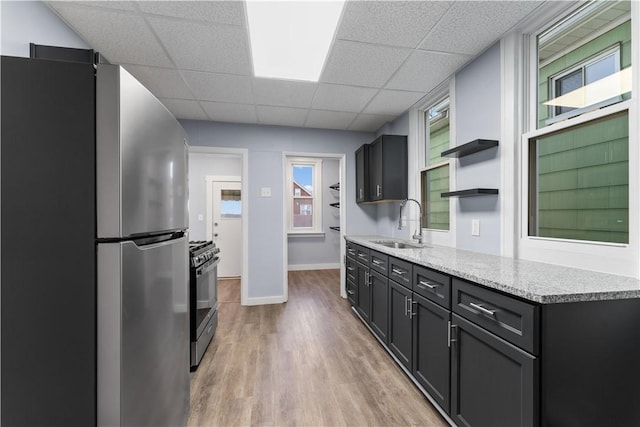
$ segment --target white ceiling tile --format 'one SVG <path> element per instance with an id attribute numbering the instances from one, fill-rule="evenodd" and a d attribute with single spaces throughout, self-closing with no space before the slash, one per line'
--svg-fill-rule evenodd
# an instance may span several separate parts
<path id="1" fill-rule="evenodd" d="M 73 29 L 77 32 L 97 51 L 106 57 L 111 63 L 125 63 L 169 67 L 173 65 L 150 30 L 145 23 L 142 17 L 133 14 L 98 8 L 75 6 L 68 4 L 56 3 L 53 7 Z"/>
<path id="2" fill-rule="evenodd" d="M 124 68 L 128 71 L 158 98 L 173 98 L 188 99 L 193 97 L 191 92 L 180 75 L 177 69 L 170 69 L 124 64 Z"/>
<path id="3" fill-rule="evenodd" d="M 288 108 L 284 107 L 266 106 L 256 106 L 258 117 L 258 122 L 264 124 L 279 125 L 288 126 L 303 127 L 307 113 L 307 109 Z"/>
<path id="4" fill-rule="evenodd" d="M 360 112 L 376 93 L 378 89 L 340 85 L 324 84 L 320 84 L 317 90 L 311 107 L 315 109 L 349 112 Z"/>
<path id="5" fill-rule="evenodd" d="M 381 90 L 363 111 L 365 113 L 384 115 L 393 115 L 397 116 L 403 113 L 424 96 L 423 92 L 414 92 L 390 90 Z"/>
<path id="6" fill-rule="evenodd" d="M 207 120 L 209 119 L 198 102 L 193 100 L 171 99 L 164 98 L 159 100 L 167 107 L 177 119 Z"/>
<path id="7" fill-rule="evenodd" d="M 141 10 L 146 13 L 188 19 L 235 25 L 244 25 L 245 19 L 244 2 L 238 1 L 139 1 L 138 4 Z"/>
<path id="8" fill-rule="evenodd" d="M 251 77 L 227 74 L 218 74 L 188 71 L 184 71 L 183 74 L 185 80 L 195 95 L 196 99 L 204 101 L 239 103 L 253 103 L 253 98 L 251 88 Z"/>
<path id="9" fill-rule="evenodd" d="M 376 131 L 381 128 L 384 124 L 393 120 L 397 117 L 396 116 L 382 115 L 364 114 L 360 114 L 349 127 L 349 130 L 360 131 L 367 131 L 372 132 Z"/>
<path id="10" fill-rule="evenodd" d="M 498 39 L 507 31 L 542 3 L 537 1 L 462 1 L 454 3 L 444 16 L 427 36 L 424 42 L 420 45 L 421 49 L 476 55 Z"/>
<path id="11" fill-rule="evenodd" d="M 301 82 L 285 80 L 258 78 L 253 78 L 253 92 L 256 104 L 261 105 L 283 106 L 307 108 L 310 106 L 313 96 L 317 87 L 317 83 L 309 82 Z"/>
<path id="12" fill-rule="evenodd" d="M 307 119 L 305 127 L 318 128 L 341 129 L 346 129 L 356 116 L 356 113 L 315 110 L 310 110 Z"/>
<path id="13" fill-rule="evenodd" d="M 322 82 L 345 84 L 358 86 L 381 87 L 407 57 L 410 53 L 411 49 L 380 46 L 337 40 L 331 50 L 323 73 L 321 77 Z"/>
<path id="14" fill-rule="evenodd" d="M 416 50 L 411 56 L 403 65 L 389 82 L 385 88 L 426 92 L 430 91 L 443 81 L 472 57 L 469 56 L 422 51 Z"/>
<path id="15" fill-rule="evenodd" d="M 223 122 L 244 123 L 257 123 L 257 117 L 254 105 L 209 102 L 203 101 L 201 103 L 202 107 L 210 118 L 210 120 Z"/>
<path id="16" fill-rule="evenodd" d="M 340 39 L 414 48 L 420 43 L 428 32 L 438 21 L 450 6 L 450 2 L 438 1 L 357 1 L 353 2 L 347 2 L 338 33 L 337 38 Z"/>
<path id="17" fill-rule="evenodd" d="M 247 75 L 251 74 L 246 39 L 246 29 L 242 27 L 237 27 L 189 23 L 163 18 L 148 18 L 147 19 L 178 67 L 189 70 L 240 74 Z"/>

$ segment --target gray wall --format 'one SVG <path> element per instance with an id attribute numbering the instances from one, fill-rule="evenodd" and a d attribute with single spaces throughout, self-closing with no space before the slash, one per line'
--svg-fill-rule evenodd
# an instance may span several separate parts
<path id="1" fill-rule="evenodd" d="M 482 55 L 456 74 L 455 84 L 456 146 L 479 138 L 500 140 L 501 131 L 500 112 L 501 108 L 500 61 L 500 43 L 497 43 Z M 456 248 L 498 255 L 500 254 L 500 224 L 501 216 L 499 198 L 495 196 L 481 196 L 458 199 L 456 213 Z M 499 147 L 456 160 L 456 171 L 457 189 L 480 188 L 500 188 L 501 165 Z M 480 220 L 480 237 L 471 236 L 472 219 Z"/>
<path id="2" fill-rule="evenodd" d="M 53 13 L 45 4 L 39 1 L 4 1 L 0 1 L 0 54 L 10 56 L 29 57 L 29 43 L 41 44 L 55 46 L 89 49 L 91 47 Z"/>
<path id="3" fill-rule="evenodd" d="M 324 236 L 305 237 L 301 236 L 290 236 L 288 239 L 288 266 L 316 264 L 336 264 L 340 262 L 340 233 L 329 229 L 329 226 L 336 226 L 340 225 L 340 210 L 336 208 L 329 206 L 330 203 L 339 202 L 339 193 L 328 188 L 339 181 L 339 160 L 333 159 L 324 159 L 322 166 L 322 210 L 323 228 Z"/>
<path id="4" fill-rule="evenodd" d="M 282 245 L 284 233 L 283 193 L 284 189 L 283 152 L 346 154 L 347 175 L 345 212 L 347 225 L 345 232 L 349 234 L 371 234 L 376 232 L 376 217 L 375 206 L 360 210 L 355 203 L 355 150 L 361 145 L 374 139 L 373 133 L 339 131 L 271 126 L 251 125 L 184 120 L 182 124 L 188 134 L 190 145 L 241 148 L 248 148 L 249 214 L 249 280 L 248 289 L 249 299 L 282 296 L 284 279 L 282 269 L 284 258 Z M 271 187 L 272 197 L 260 197 L 260 187 Z"/>
<path id="5" fill-rule="evenodd" d="M 219 176 L 242 176 L 242 168 L 241 159 L 237 156 L 197 153 L 189 153 L 189 224 L 190 240 L 206 240 L 206 176 L 212 175 Z M 203 220 L 199 220 L 199 215 L 202 215 Z"/>

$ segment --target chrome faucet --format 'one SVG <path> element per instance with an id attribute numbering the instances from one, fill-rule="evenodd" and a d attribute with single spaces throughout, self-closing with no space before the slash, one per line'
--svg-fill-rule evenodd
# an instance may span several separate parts
<path id="1" fill-rule="evenodd" d="M 424 237 L 422 229 L 422 219 L 423 213 L 421 204 L 415 199 L 408 198 L 402 201 L 400 205 L 399 224 L 398 229 L 401 230 L 402 228 L 402 212 L 404 207 L 408 201 L 413 201 L 418 205 L 419 211 L 419 229 L 413 234 L 412 238 L 416 240 L 421 244 L 423 243 Z"/>

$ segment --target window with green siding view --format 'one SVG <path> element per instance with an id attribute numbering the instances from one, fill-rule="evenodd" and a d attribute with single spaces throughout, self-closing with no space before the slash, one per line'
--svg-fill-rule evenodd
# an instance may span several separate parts
<path id="1" fill-rule="evenodd" d="M 629 243 L 628 178 L 628 113 L 624 111 L 607 117 L 529 140 L 530 166 L 529 236 L 618 243 Z"/>
<path id="2" fill-rule="evenodd" d="M 423 224 L 428 229 L 449 230 L 449 199 L 441 197 L 441 193 L 449 191 L 449 165 L 447 164 L 431 168 L 429 166 L 438 164 L 448 159 L 440 157 L 441 152 L 449 148 L 450 144 L 449 103 L 448 97 L 425 111 L 425 121 L 428 138 L 426 154 L 426 161 L 427 169 L 421 172 L 421 181 L 423 212 Z"/>

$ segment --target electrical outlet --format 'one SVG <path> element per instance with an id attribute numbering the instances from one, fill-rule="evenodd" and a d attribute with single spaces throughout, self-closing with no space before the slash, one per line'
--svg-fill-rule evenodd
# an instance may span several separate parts
<path id="1" fill-rule="evenodd" d="M 480 223 L 478 219 L 473 219 L 472 222 L 472 230 L 471 232 L 472 236 L 480 236 Z"/>

